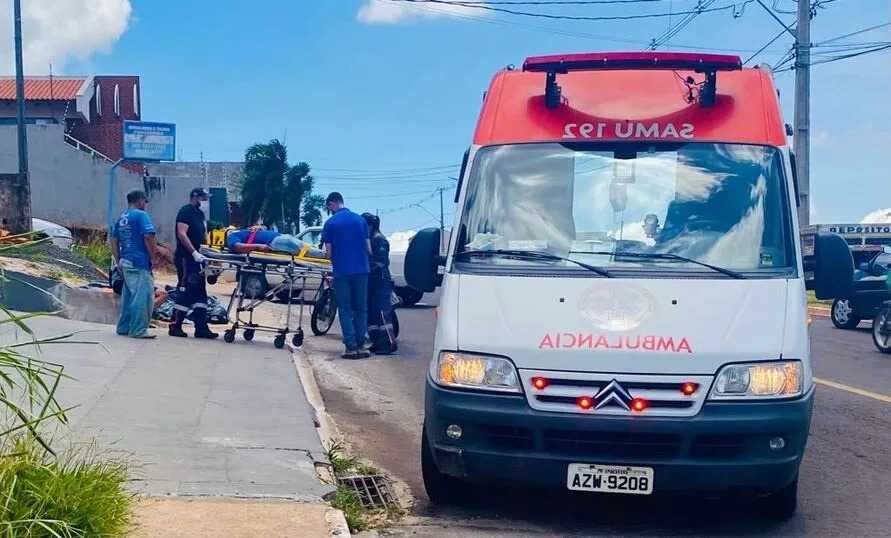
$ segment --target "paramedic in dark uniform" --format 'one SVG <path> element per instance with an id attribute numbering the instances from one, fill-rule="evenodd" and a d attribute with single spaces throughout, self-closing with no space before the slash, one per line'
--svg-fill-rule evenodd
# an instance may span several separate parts
<path id="1" fill-rule="evenodd" d="M 206 240 L 205 216 L 202 208 L 210 197 L 209 193 L 203 188 L 195 188 L 190 193 L 190 202 L 179 210 L 176 219 L 176 234 L 177 242 L 174 258 L 178 279 L 177 291 L 174 308 L 174 320 L 169 326 L 169 335 L 176 337 L 187 337 L 182 325 L 189 310 L 193 311 L 192 318 L 195 328 L 194 337 L 208 339 L 218 338 L 218 334 L 211 331 L 207 323 L 207 293 L 205 275 L 201 273 L 202 263 L 207 260 L 199 251 L 200 247 Z"/>

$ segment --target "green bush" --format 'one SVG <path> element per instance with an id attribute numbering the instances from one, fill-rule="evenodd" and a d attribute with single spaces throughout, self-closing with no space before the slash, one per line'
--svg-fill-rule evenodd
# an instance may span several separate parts
<path id="1" fill-rule="evenodd" d="M 93 445 L 55 456 L 46 451 L 32 436 L 19 435 L 0 442 L 0 537 L 32 537 L 36 538 L 113 537 L 125 536 L 130 529 L 131 515 L 135 497 L 124 489 L 130 476 L 126 459 L 97 454 Z"/>

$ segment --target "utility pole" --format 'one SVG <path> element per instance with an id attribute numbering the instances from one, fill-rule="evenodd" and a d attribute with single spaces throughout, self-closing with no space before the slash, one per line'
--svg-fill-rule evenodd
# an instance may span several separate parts
<path id="1" fill-rule="evenodd" d="M 444 212 L 443 197 L 444 187 L 439 187 L 440 207 L 440 254 L 444 249 L 443 245 L 444 239 Z"/>
<path id="2" fill-rule="evenodd" d="M 19 222 L 22 229 L 12 230 L 12 233 L 23 233 L 31 231 L 31 198 L 30 181 L 28 173 L 28 161 L 27 138 L 25 118 L 25 96 L 23 66 L 22 31 L 21 0 L 14 0 L 14 36 L 16 79 L 17 134 L 18 148 L 18 188 L 20 193 Z"/>
<path id="3" fill-rule="evenodd" d="M 810 29 L 811 5 L 809 0 L 798 0 L 797 31 L 795 49 L 796 58 L 795 65 L 795 88 L 794 131 L 793 145 L 796 159 L 800 198 L 799 217 L 800 226 L 809 225 L 810 201 L 809 159 L 810 79 Z"/>

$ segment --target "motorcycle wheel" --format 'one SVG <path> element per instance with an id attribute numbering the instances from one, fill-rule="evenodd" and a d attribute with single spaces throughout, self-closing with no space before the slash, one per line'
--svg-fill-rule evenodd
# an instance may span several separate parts
<path id="1" fill-rule="evenodd" d="M 320 336 L 328 333 L 333 325 L 336 314 L 336 303 L 333 291 L 330 287 L 321 292 L 320 296 L 313 306 L 310 321 L 311 329 L 314 335 Z"/>
<path id="2" fill-rule="evenodd" d="M 881 309 L 876 315 L 873 321 L 872 335 L 873 343 L 880 352 L 886 354 L 891 353 L 891 308 L 886 307 Z"/>

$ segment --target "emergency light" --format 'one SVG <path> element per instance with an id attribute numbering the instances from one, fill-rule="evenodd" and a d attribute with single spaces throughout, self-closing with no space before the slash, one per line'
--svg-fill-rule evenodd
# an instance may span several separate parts
<path id="1" fill-rule="evenodd" d="M 523 72 L 546 72 L 545 100 L 547 108 L 558 108 L 561 100 L 561 88 L 556 82 L 556 75 L 575 71 L 630 70 L 685 70 L 705 74 L 705 80 L 701 83 L 699 102 L 702 107 L 710 107 L 714 105 L 716 90 L 716 72 L 721 71 L 737 71 L 742 69 L 742 62 L 739 56 L 710 54 L 650 52 L 613 52 L 539 56 L 526 58 L 523 65 Z"/>

